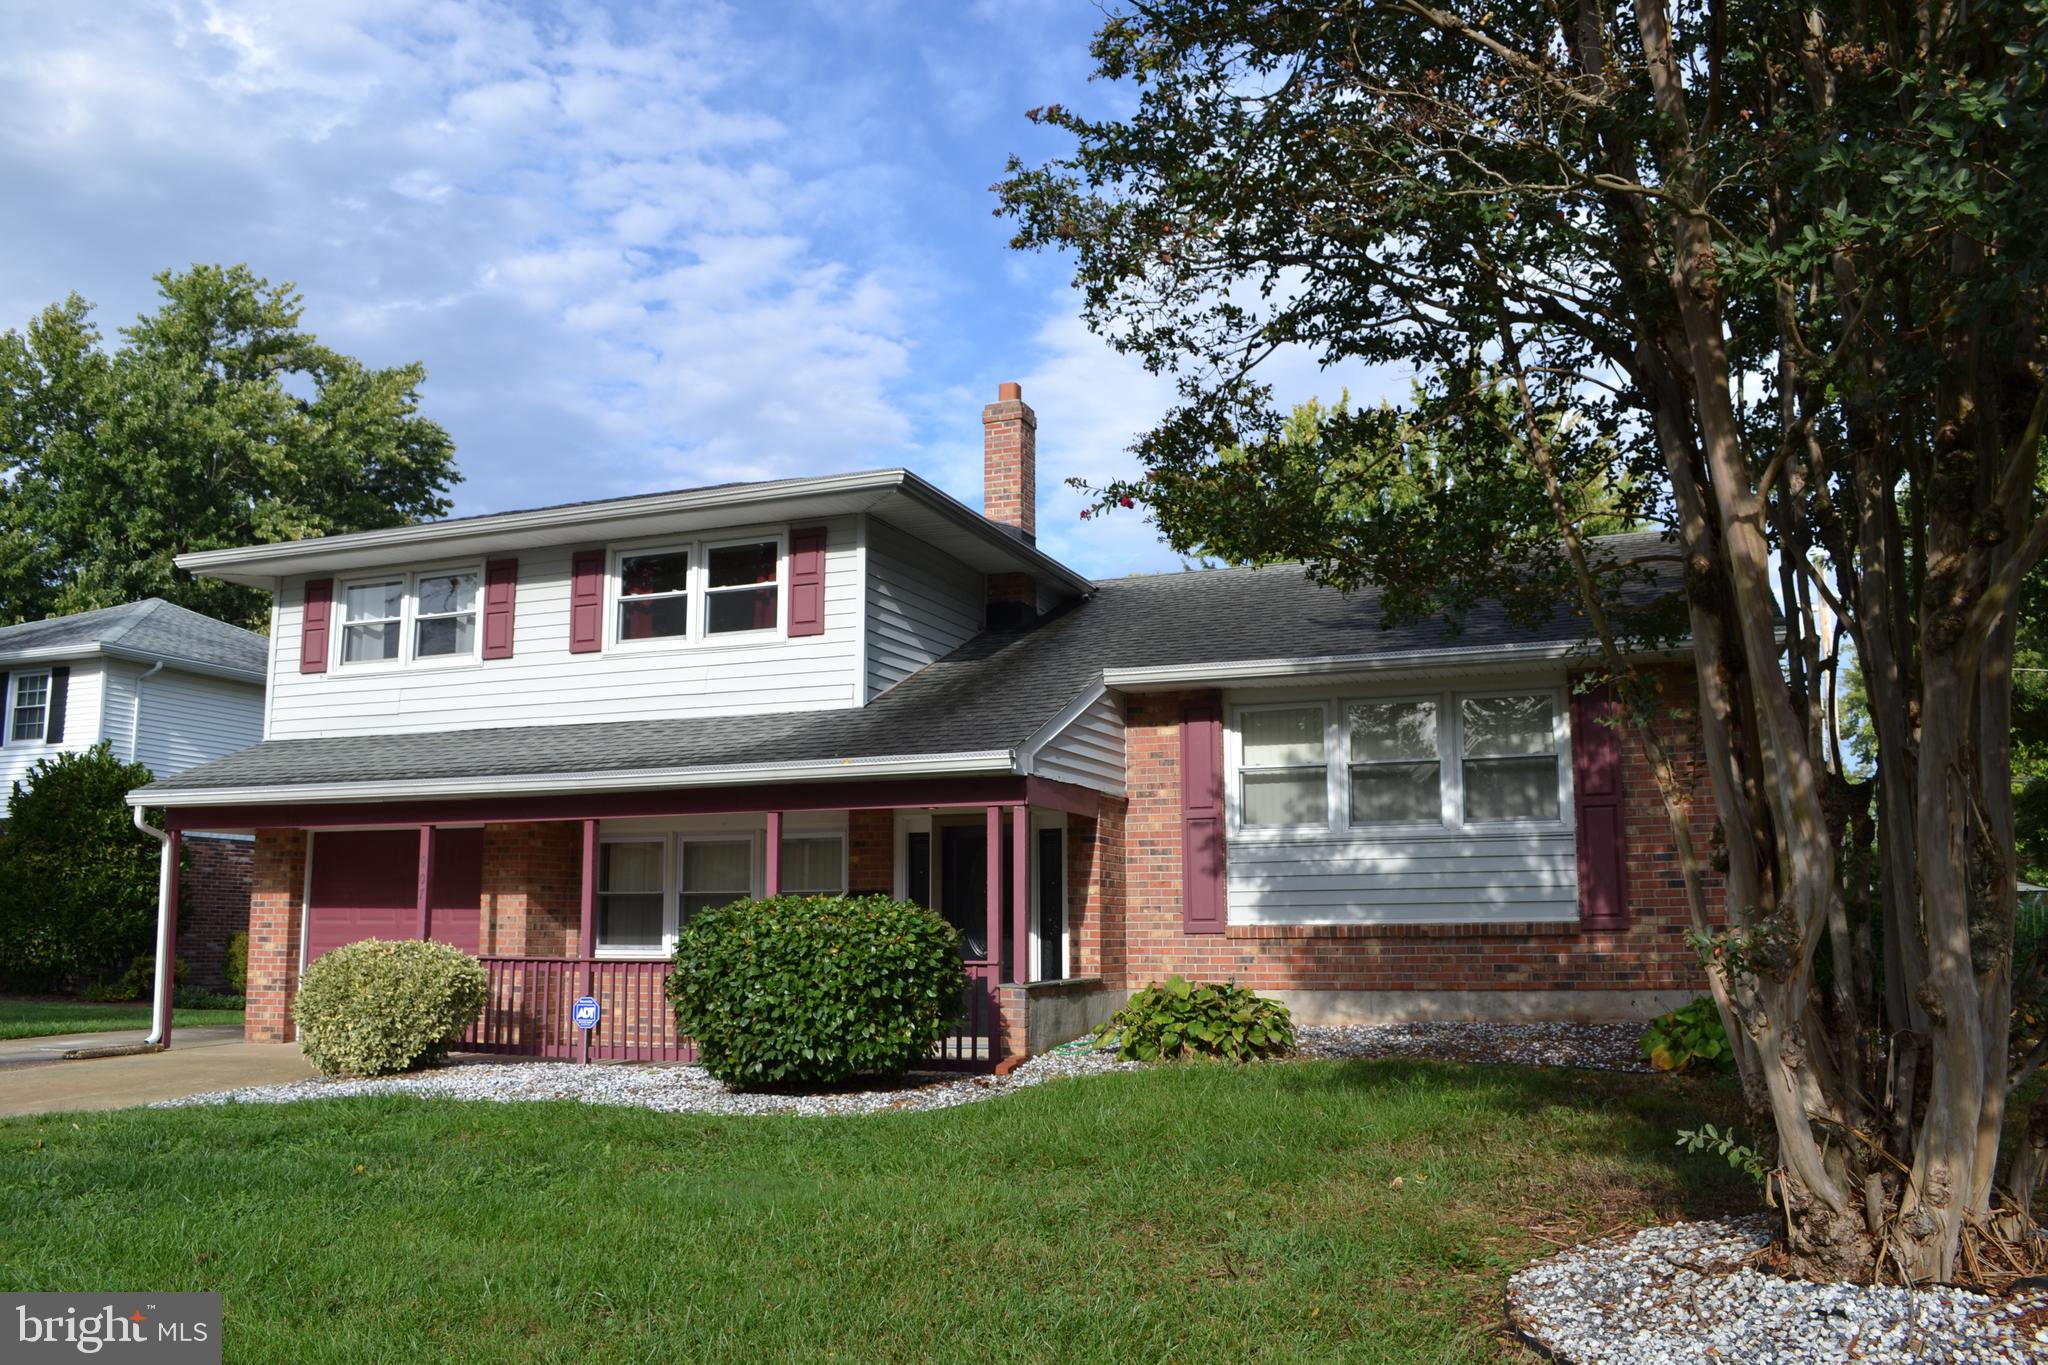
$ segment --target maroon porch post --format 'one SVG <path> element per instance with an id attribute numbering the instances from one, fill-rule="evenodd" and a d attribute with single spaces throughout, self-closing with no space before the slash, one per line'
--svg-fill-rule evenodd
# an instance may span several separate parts
<path id="1" fill-rule="evenodd" d="M 160 991 L 170 996 L 170 1007 L 163 1010 L 162 1029 L 158 1042 L 159 1048 L 168 1049 L 171 1043 L 175 1004 L 176 936 L 181 876 L 182 845 L 180 831 L 171 830 L 167 850 L 170 863 L 167 905 L 162 911 L 167 921 L 163 936 L 162 954 L 158 962 L 157 979 Z"/>
<path id="2" fill-rule="evenodd" d="M 419 847 L 417 871 L 417 938 L 424 942 L 431 936 L 431 918 L 430 892 L 433 867 L 434 843 L 434 826 L 421 825 L 419 835 Z"/>
<path id="3" fill-rule="evenodd" d="M 579 947 L 581 988 L 579 995 L 591 995 L 598 865 L 598 821 L 586 818 L 583 822 L 582 882 L 580 893 L 580 916 Z M 579 1028 L 579 1060 L 585 1064 L 589 1059 L 589 1030 Z"/>
<path id="4" fill-rule="evenodd" d="M 768 899 L 780 895 L 780 867 L 783 813 L 777 809 L 765 813 L 766 821 L 764 875 L 764 894 Z"/>
<path id="5" fill-rule="evenodd" d="M 1022 984 L 1032 979 L 1032 956 L 1029 950 L 1029 902 L 1030 810 L 1028 805 L 1021 804 L 1012 808 L 1011 888 L 1013 937 L 1013 981 Z"/>

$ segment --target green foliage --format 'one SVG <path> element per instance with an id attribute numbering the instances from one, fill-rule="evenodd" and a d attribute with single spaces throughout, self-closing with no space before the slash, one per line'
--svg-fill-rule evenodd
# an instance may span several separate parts
<path id="1" fill-rule="evenodd" d="M 1709 996 L 1700 996 L 1687 1005 L 1653 1020 L 1647 1027 L 1641 1041 L 1642 1053 L 1660 1071 L 1686 1071 L 1698 1065 L 1726 1071 L 1734 1066 L 1733 1052 L 1715 1002 Z"/>
<path id="2" fill-rule="evenodd" d="M 323 954 L 306 969 L 293 1008 L 304 1056 L 324 1073 L 369 1076 L 395 1073 L 438 1062 L 479 1015 L 486 996 L 488 976 L 477 960 L 450 946 L 433 941 L 389 941 L 368 938 Z"/>
<path id="3" fill-rule="evenodd" d="M 419 414 L 422 365 L 375 369 L 322 345 L 302 328 L 303 303 L 289 284 L 274 287 L 242 266 L 202 266 L 158 275 L 162 306 L 123 330 L 118 348 L 105 351 L 88 303 L 74 295 L 0 337 L 0 622 L 29 620 L 155 596 L 256 629 L 266 629 L 268 596 L 258 590 L 185 576 L 170 563 L 174 553 L 401 525 L 447 513 L 446 489 L 455 481 L 452 441 L 440 426 Z"/>
<path id="4" fill-rule="evenodd" d="M 1766 1181 L 1772 1170 L 1757 1147 L 1741 1144 L 1735 1128 L 1720 1129 L 1711 1123 L 1703 1123 L 1698 1130 L 1680 1130 L 1677 1145 L 1689 1153 L 1711 1150 L 1725 1158 L 1731 1168 L 1742 1171 L 1760 1184 Z"/>
<path id="5" fill-rule="evenodd" d="M 9 818 L 0 839 L 0 979 L 13 989 L 45 991 L 122 972 L 153 944 L 161 845 L 133 827 L 124 794 L 152 780 L 147 766 L 119 762 L 106 742 L 87 750 L 37 761 L 12 788 Z"/>
<path id="6" fill-rule="evenodd" d="M 742 901 L 699 913 L 682 935 L 667 986 L 682 1032 L 695 1040 L 701 1062 L 719 1079 L 742 1088 L 833 1085 L 859 1076 L 893 1076 L 930 1058 L 935 1047 L 957 1021 L 966 985 L 957 932 L 936 914 L 915 904 L 884 897 L 785 897 Z"/>
<path id="7" fill-rule="evenodd" d="M 111 1003 L 154 1000 L 156 957 L 152 954 L 144 954 L 135 958 L 124 972 L 118 975 L 89 983 L 78 991 L 78 999 L 89 1002 Z M 174 1003 L 184 1003 L 188 968 L 184 959 L 176 958 L 173 967 Z"/>
<path id="8" fill-rule="evenodd" d="M 229 937 L 225 950 L 224 965 L 226 978 L 233 993 L 239 995 L 247 995 L 247 965 L 249 941 L 248 931 L 238 931 Z"/>
<path id="9" fill-rule="evenodd" d="M 173 1003 L 176 1010 L 207 1011 L 243 1011 L 246 1007 L 246 999 L 243 994 L 217 992 L 199 988 L 180 987 L 175 990 Z"/>
<path id="10" fill-rule="evenodd" d="M 1147 1061 L 1188 1057 L 1217 1057 L 1237 1062 L 1290 1054 L 1294 1048 L 1294 1036 L 1288 1007 L 1230 983 L 1193 983 L 1178 975 L 1139 991 L 1096 1034 L 1100 1042 L 1114 1041 L 1119 1057 Z"/>

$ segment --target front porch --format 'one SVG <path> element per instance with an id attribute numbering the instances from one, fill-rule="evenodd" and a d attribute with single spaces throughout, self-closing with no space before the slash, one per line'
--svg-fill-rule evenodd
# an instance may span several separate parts
<path id="1" fill-rule="evenodd" d="M 438 939 L 478 956 L 491 978 L 486 1006 L 459 1049 L 508 1056 L 595 1060 L 693 1060 L 691 1041 L 679 1035 L 663 988 L 677 937 L 695 912 L 734 898 L 782 894 L 886 894 L 931 906 L 961 931 L 968 982 L 960 1023 L 934 1056 L 933 1065 L 973 1070 L 1077 1036 L 1121 1000 L 1099 980 L 1117 967 L 1104 959 L 1108 843 L 1120 837 L 1121 803 L 1086 789 L 1031 777 L 878 782 L 431 802 L 172 811 L 172 833 L 226 828 L 256 831 L 247 1035 L 254 1042 L 292 1039 L 290 1007 L 300 973 L 320 954 L 361 937 Z M 581 1031 L 571 1019 L 574 1000 L 586 994 L 601 1002 L 600 1025 Z M 1031 996 L 1055 996 L 1034 1028 Z"/>

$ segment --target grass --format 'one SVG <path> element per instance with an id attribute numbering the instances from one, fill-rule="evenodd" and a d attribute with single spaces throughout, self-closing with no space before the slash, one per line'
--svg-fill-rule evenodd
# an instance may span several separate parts
<path id="1" fill-rule="evenodd" d="M 1500 1334 L 1505 1276 L 1557 1245 L 1652 1221 L 1754 1206 L 1755 1190 L 1720 1162 L 1678 1153 L 1673 1131 L 1736 1108 L 1727 1081 L 1397 1062 L 1321 1062 L 1249 1067 L 1181 1066 L 1060 1083 L 949 1111 L 847 1119 L 731 1118 L 576 1106 L 379 1099 L 27 1118 L 0 1125 L 0 1290 L 119 1288 L 221 1291 L 229 1359 L 333 1360 L 1000 1359 L 1318 1359 L 1468 1361 L 1519 1357 Z"/>
<path id="2" fill-rule="evenodd" d="M 126 1029 L 148 1029 L 151 1021 L 151 1007 L 148 1003 L 108 1004 L 65 1001 L 0 1000 L 0 1040 Z M 240 1025 L 245 1017 L 240 1009 L 176 1009 L 173 1013 L 173 1028 L 213 1025 Z"/>

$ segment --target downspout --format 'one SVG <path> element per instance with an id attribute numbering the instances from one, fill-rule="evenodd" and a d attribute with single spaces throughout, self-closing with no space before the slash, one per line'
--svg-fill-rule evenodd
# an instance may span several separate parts
<path id="1" fill-rule="evenodd" d="M 158 660 L 137 678 L 131 706 L 130 750 L 128 760 L 132 764 L 138 761 L 139 745 L 139 728 L 142 705 L 143 684 L 166 666 L 163 660 Z"/>
<path id="2" fill-rule="evenodd" d="M 134 826 L 160 843 L 159 906 L 156 946 L 152 1028 L 145 1040 L 146 1045 L 168 1048 L 171 1036 L 174 989 L 174 968 L 179 840 L 176 834 L 159 830 L 145 821 L 143 808 L 137 805 L 131 812 Z"/>

